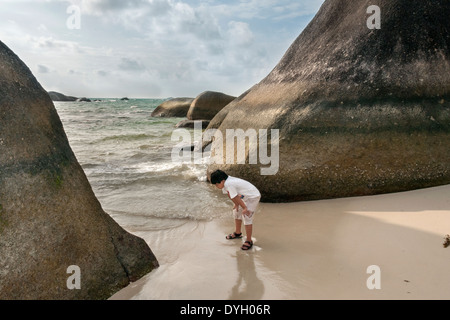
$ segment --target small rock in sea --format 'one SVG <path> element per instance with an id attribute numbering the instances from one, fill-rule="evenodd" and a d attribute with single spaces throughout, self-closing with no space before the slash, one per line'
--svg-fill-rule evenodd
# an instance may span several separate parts
<path id="1" fill-rule="evenodd" d="M 210 122 L 209 120 L 183 120 L 178 123 L 177 123 L 175 127 L 178 128 L 195 128 L 196 124 L 196 123 L 200 123 L 202 128 L 203 129 L 207 128 Z"/>
<path id="2" fill-rule="evenodd" d="M 187 113 L 188 112 L 192 102 L 194 101 L 194 98 L 176 98 L 165 101 L 161 104 L 152 112 L 151 117 L 186 117 Z"/>
<path id="3" fill-rule="evenodd" d="M 205 91 L 196 97 L 190 106 L 186 116 L 190 120 L 212 120 L 218 112 L 235 99 L 236 97 L 225 94 L 221 92 Z"/>
<path id="4" fill-rule="evenodd" d="M 93 102 L 91 100 L 85 97 L 81 97 L 83 98 L 79 98 L 75 101 L 78 102 Z"/>

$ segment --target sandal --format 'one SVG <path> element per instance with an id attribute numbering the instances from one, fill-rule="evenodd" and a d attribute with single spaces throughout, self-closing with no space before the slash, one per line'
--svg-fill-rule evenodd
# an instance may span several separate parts
<path id="1" fill-rule="evenodd" d="M 233 233 L 228 235 L 227 237 L 226 235 L 226 239 L 229 240 L 235 239 L 242 238 L 242 233 L 238 233 L 234 232 Z"/>
<path id="2" fill-rule="evenodd" d="M 253 244 L 253 242 L 251 241 L 245 241 L 241 248 L 243 250 L 248 250 L 252 248 Z"/>

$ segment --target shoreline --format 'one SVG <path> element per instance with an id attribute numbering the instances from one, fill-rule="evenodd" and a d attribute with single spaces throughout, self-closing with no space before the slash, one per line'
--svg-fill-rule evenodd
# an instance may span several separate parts
<path id="1" fill-rule="evenodd" d="M 225 235 L 232 231 L 233 225 L 232 217 L 207 221 L 186 220 L 185 224 L 173 229 L 133 232 L 147 241 L 160 263 L 160 267 L 112 296 L 110 300 L 144 299 L 149 300 L 303 300 L 363 299 L 376 300 L 450 299 L 450 249 L 443 246 L 445 236 L 450 233 L 450 185 L 404 192 L 371 196 L 277 204 L 261 203 L 254 224 L 254 246 L 248 253 L 239 249 L 243 240 L 226 240 Z M 367 283 L 372 274 L 367 267 L 378 266 L 380 289 L 369 290 Z"/>

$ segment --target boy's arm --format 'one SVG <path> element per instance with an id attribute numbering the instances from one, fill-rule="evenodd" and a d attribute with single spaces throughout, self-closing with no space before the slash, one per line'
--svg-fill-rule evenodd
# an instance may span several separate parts
<path id="1" fill-rule="evenodd" d="M 237 196 L 232 199 L 231 199 L 235 205 L 235 208 L 238 209 L 240 205 L 243 209 L 243 213 L 244 215 L 248 215 L 249 212 L 248 211 L 246 206 L 244 202 L 241 198 L 240 195 L 237 195 Z"/>
<path id="2" fill-rule="evenodd" d="M 233 201 L 234 205 L 235 204 L 233 209 L 236 210 L 240 209 L 239 208 L 239 203 L 235 202 L 233 198 L 231 198 L 229 190 L 227 193 L 229 198 Z"/>
<path id="3" fill-rule="evenodd" d="M 229 198 L 233 201 L 234 205 L 234 208 L 232 209 L 237 210 L 239 209 L 239 204 L 234 201 L 231 197 L 229 192 L 227 192 Z"/>

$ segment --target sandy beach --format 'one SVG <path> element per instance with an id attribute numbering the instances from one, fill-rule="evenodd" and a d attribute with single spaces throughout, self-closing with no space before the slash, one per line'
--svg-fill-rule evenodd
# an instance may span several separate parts
<path id="1" fill-rule="evenodd" d="M 248 253 L 240 250 L 241 240 L 225 241 L 225 235 L 233 230 L 233 219 L 217 219 L 207 222 L 189 221 L 177 228 L 137 234 L 147 241 L 158 258 L 161 266 L 143 278 L 113 295 L 110 299 L 218 300 L 307 299 L 450 299 L 450 249 L 443 246 L 445 236 L 450 233 L 450 185 L 393 194 L 282 204 L 261 203 L 254 224 L 254 246 Z M 369 289 L 367 285 L 369 277 L 380 285 L 380 289 Z M 379 272 L 368 271 L 368 266 L 379 266 Z"/>

